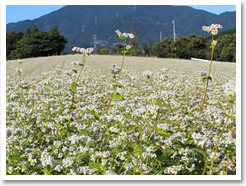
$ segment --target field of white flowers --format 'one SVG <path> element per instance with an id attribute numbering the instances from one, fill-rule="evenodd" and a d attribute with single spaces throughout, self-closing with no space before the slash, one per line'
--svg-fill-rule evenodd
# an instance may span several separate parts
<path id="1" fill-rule="evenodd" d="M 78 48 L 74 48 L 82 54 L 36 58 L 12 61 L 7 61 L 6 96 L 6 174 L 15 175 L 154 175 L 162 174 L 167 175 L 200 175 L 205 174 L 212 175 L 236 175 L 236 111 L 235 107 L 236 73 L 236 65 L 232 63 L 212 63 L 211 72 L 208 76 L 209 63 L 187 60 L 148 58 L 121 56 L 109 56 L 89 55 L 91 51 Z"/>

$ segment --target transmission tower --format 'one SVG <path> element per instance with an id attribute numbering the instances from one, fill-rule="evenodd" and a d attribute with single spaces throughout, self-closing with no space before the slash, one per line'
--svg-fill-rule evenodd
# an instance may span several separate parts
<path id="1" fill-rule="evenodd" d="M 91 35 L 93 36 L 92 40 L 93 38 L 94 50 L 95 52 L 97 49 L 96 44 L 97 46 L 98 41 L 98 37 L 97 39 L 96 34 Z"/>
<path id="2" fill-rule="evenodd" d="M 176 36 L 175 31 L 175 20 L 172 21 L 173 25 L 173 29 L 174 39 L 174 43 L 175 41 Z"/>

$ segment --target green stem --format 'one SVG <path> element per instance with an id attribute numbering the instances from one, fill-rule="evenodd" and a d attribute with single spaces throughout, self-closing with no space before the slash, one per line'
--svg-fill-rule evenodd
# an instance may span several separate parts
<path id="1" fill-rule="evenodd" d="M 217 151 L 217 147 L 220 139 L 223 133 L 227 123 L 229 114 L 230 114 L 230 109 L 232 105 L 231 104 L 228 112 L 228 115 L 226 121 L 223 126 L 222 130 L 218 138 L 216 143 L 209 156 L 209 158 L 214 151 L 216 154 Z M 207 156 L 204 168 L 203 175 L 205 175 L 206 170 L 207 166 L 208 158 Z M 212 161 L 211 169 L 212 171 L 213 166 L 213 162 Z"/>
<path id="2" fill-rule="evenodd" d="M 228 154 L 227 160 L 227 164 L 226 175 L 228 175 L 228 170 L 229 160 L 229 156 Z"/>
<path id="3" fill-rule="evenodd" d="M 142 168 L 142 129 L 141 124 L 139 128 L 140 138 L 140 161 L 141 159 L 140 166 L 140 171 L 141 175 L 143 175 Z"/>
<path id="4" fill-rule="evenodd" d="M 73 90 L 72 95 L 72 102 L 70 108 L 71 108 L 75 100 L 75 95 L 77 88 L 77 86 L 76 85 L 82 73 L 84 67 L 84 63 L 83 64 L 82 66 L 79 74 L 76 81 L 75 82 L 75 87 L 72 87 L 72 92 Z M 84 57 L 83 55 L 83 59 L 82 62 L 86 62 L 85 61 Z"/>
<path id="5" fill-rule="evenodd" d="M 120 172 L 124 166 L 130 158 L 132 156 L 139 145 L 137 145 L 134 149 L 130 156 L 129 156 L 123 164 L 119 171 L 118 172 L 119 174 Z"/>
<path id="6" fill-rule="evenodd" d="M 210 75 L 212 64 L 214 49 L 215 48 L 212 48 L 211 55 L 211 59 L 210 63 L 209 70 L 207 78 L 205 91 L 202 104 L 200 108 L 199 115 L 198 117 L 200 117 L 201 114 L 203 110 L 206 99 L 207 91 L 208 87 L 208 83 L 209 79 L 208 78 Z M 193 126 L 191 130 L 188 135 L 188 139 L 187 141 L 188 143 L 191 134 L 197 125 L 198 121 L 197 119 L 196 122 Z M 213 39 L 213 34 L 212 36 L 212 41 Z"/>
<path id="7" fill-rule="evenodd" d="M 120 130 L 117 137 L 117 144 L 115 150 L 116 152 L 119 144 L 119 142 Z M 115 152 L 113 155 L 113 159 L 112 168 L 114 166 L 114 162 L 116 154 Z"/>
<path id="8" fill-rule="evenodd" d="M 125 56 L 126 52 L 125 54 L 126 51 L 125 46 L 125 38 L 124 40 L 124 50 L 123 61 L 121 67 L 120 74 L 119 72 L 118 82 L 119 82 L 121 75 L 121 71 L 122 73 L 124 62 Z"/>
<path id="9" fill-rule="evenodd" d="M 123 53 L 124 51 L 123 60 L 121 65 L 121 69 L 119 73 L 118 82 L 119 82 L 121 75 L 121 71 L 122 73 L 125 58 L 126 51 L 125 46 L 125 38 L 124 41 L 124 49 Z M 111 96 L 110 101 L 107 108 L 106 113 L 108 113 L 108 110 L 111 104 L 112 98 Z M 115 92 L 111 95 L 114 95 L 116 92 L 117 88 L 115 86 L 114 91 Z"/>

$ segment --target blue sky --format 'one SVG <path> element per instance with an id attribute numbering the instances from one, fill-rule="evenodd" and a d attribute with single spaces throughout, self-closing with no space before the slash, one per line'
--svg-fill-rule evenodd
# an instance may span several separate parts
<path id="1" fill-rule="evenodd" d="M 63 5 L 7 5 L 6 8 L 6 24 L 13 22 L 16 22 L 25 20 L 29 19 L 32 20 L 36 18 L 38 18 L 53 11 L 57 10 L 65 6 Z M 228 11 L 235 11 L 236 9 L 236 5 L 188 5 L 196 9 L 199 9 L 207 11 L 215 14 L 219 14 Z"/>

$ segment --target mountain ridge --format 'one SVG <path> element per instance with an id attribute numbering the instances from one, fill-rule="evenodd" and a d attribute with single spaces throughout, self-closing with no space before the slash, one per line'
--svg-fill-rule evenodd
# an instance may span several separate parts
<path id="1" fill-rule="evenodd" d="M 25 32 L 28 26 L 32 29 L 35 24 L 41 32 L 46 32 L 57 26 L 60 34 L 65 36 L 67 38 L 68 42 L 64 51 L 71 52 L 71 48 L 76 45 L 82 47 L 93 47 L 91 39 L 93 34 L 97 34 L 99 42 L 99 48 L 106 47 L 120 41 L 114 31 L 118 29 L 123 32 L 129 32 L 132 25 L 135 25 L 138 31 L 141 44 L 145 42 L 154 41 L 156 42 L 160 40 L 160 32 L 162 32 L 162 38 L 169 37 L 173 37 L 173 27 L 172 20 L 175 20 L 175 25 L 177 37 L 193 34 L 207 36 L 208 34 L 202 30 L 202 26 L 207 26 L 216 23 L 223 25 L 223 31 L 236 28 L 236 11 L 232 12 L 225 12 L 218 15 L 207 12 L 203 10 L 199 10 L 188 6 L 156 5 L 137 5 L 135 10 L 133 5 L 69 5 L 33 20 L 26 20 L 15 23 L 10 23 L 6 25 L 6 33 L 17 32 Z M 82 25 L 84 25 L 84 32 L 82 32 Z M 118 17 L 116 17 L 116 12 L 118 12 Z M 97 19 L 97 23 L 95 23 L 95 19 Z"/>

